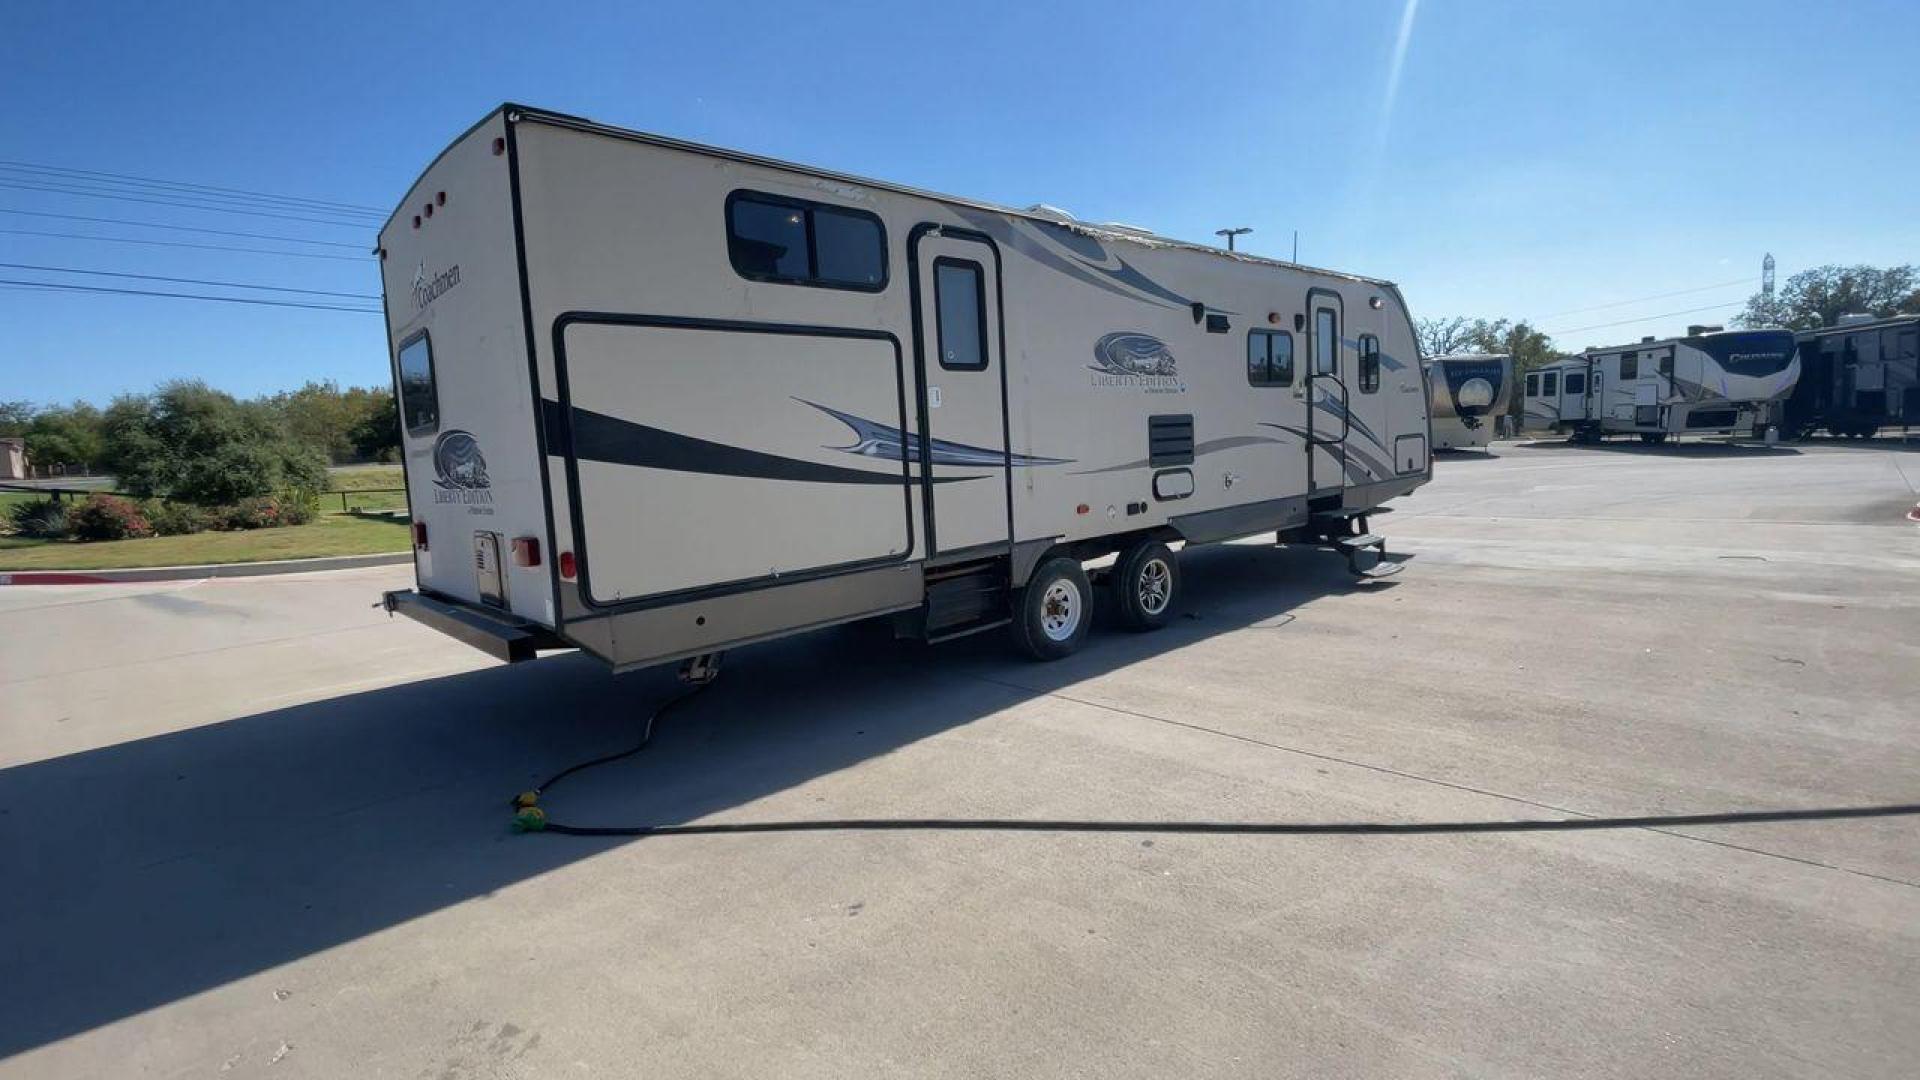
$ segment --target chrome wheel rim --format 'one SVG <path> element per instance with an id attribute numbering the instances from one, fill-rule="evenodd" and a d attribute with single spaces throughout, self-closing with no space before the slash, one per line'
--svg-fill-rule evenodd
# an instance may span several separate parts
<path id="1" fill-rule="evenodd" d="M 1156 558 L 1148 561 L 1141 567 L 1136 584 L 1136 595 L 1142 610 L 1149 615 L 1158 615 L 1165 611 L 1170 601 L 1172 585 L 1170 568 L 1164 560 Z"/>
<path id="2" fill-rule="evenodd" d="M 1052 641 L 1059 642 L 1069 640 L 1076 631 L 1082 617 L 1083 603 L 1080 591 L 1071 580 L 1060 579 L 1051 583 L 1044 592 L 1042 600 L 1041 622 L 1043 633 Z"/>

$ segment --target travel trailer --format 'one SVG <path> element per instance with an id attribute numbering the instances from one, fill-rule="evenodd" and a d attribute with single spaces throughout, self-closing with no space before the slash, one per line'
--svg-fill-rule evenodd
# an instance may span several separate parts
<path id="1" fill-rule="evenodd" d="M 388 593 L 386 606 L 512 661 L 547 647 L 578 646 L 620 669 L 709 656 L 729 647 L 867 617 L 892 616 L 898 631 L 934 641 L 1003 625 L 1036 657 L 1065 656 L 1084 641 L 1094 598 L 1085 564 L 1118 557 L 1094 576 L 1114 590 L 1120 619 L 1139 629 L 1163 624 L 1180 604 L 1179 546 L 1268 533 L 1345 552 L 1356 573 L 1390 572 L 1366 515 L 1430 479 L 1427 406 L 1409 312 L 1392 283 L 1177 242 L 1125 226 L 1087 224 L 1045 207 L 1016 211 L 509 105 L 496 110 L 439 154 L 382 229 L 378 243 L 413 525 L 417 589 Z"/>
<path id="2" fill-rule="evenodd" d="M 1513 365 L 1511 356 L 1495 354 L 1455 354 L 1425 360 L 1429 390 L 1433 445 L 1436 450 L 1484 448 L 1490 444 L 1498 417 L 1505 415 L 1510 405 Z"/>
<path id="3" fill-rule="evenodd" d="M 1920 315 L 1875 320 L 1871 315 L 1844 315 L 1834 327 L 1801 332 L 1797 335 L 1801 377 L 1785 404 L 1784 430 L 1798 438 L 1823 428 L 1835 436 L 1858 438 L 1871 436 L 1883 426 L 1920 423 Z"/>
<path id="4" fill-rule="evenodd" d="M 1639 344 L 1597 349 L 1527 372 L 1523 395 L 1525 428 L 1569 434 L 1576 441 L 1593 441 L 1612 435 L 1636 435 L 1649 444 L 1662 443 L 1672 434 L 1762 435 L 1767 426 L 1778 423 L 1779 404 L 1792 389 L 1801 372 L 1792 332 L 1780 330 L 1727 331 L 1693 326 L 1685 337 L 1657 340 L 1645 337 Z"/>

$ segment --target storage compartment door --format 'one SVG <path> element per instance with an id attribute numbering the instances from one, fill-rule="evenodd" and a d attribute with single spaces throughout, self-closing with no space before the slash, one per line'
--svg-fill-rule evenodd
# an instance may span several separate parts
<path id="1" fill-rule="evenodd" d="M 901 350 L 893 337 L 872 331 L 776 328 L 740 323 L 673 323 L 641 317 L 596 316 L 564 320 L 558 334 L 564 439 L 567 444 L 580 580 L 589 604 L 610 605 L 688 596 L 851 570 L 906 559 L 912 547 L 904 424 L 905 390 Z"/>

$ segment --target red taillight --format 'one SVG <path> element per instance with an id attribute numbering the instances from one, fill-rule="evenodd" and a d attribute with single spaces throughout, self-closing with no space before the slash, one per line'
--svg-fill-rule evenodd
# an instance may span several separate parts
<path id="1" fill-rule="evenodd" d="M 521 567 L 538 567 L 541 562 L 539 539 L 533 537 L 519 537 L 512 540 L 511 545 L 514 564 Z"/>
<path id="2" fill-rule="evenodd" d="M 428 538 L 426 522 L 416 520 L 412 524 L 413 541 L 416 548 L 423 551 L 428 549 Z"/>
<path id="3" fill-rule="evenodd" d="M 572 580 L 576 577 L 576 561 L 574 553 L 570 551 L 564 551 L 559 554 L 558 559 L 559 571 L 563 579 Z"/>

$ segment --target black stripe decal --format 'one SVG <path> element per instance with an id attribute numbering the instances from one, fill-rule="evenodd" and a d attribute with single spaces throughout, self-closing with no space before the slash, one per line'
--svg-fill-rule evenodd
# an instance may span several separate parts
<path id="1" fill-rule="evenodd" d="M 870 471 L 795 459 L 710 441 L 631 422 L 576 407 L 571 410 L 570 421 L 573 455 L 580 460 L 683 472 L 809 483 L 900 485 L 911 481 L 899 472 Z M 936 482 L 953 482 L 982 477 L 936 477 Z"/>

